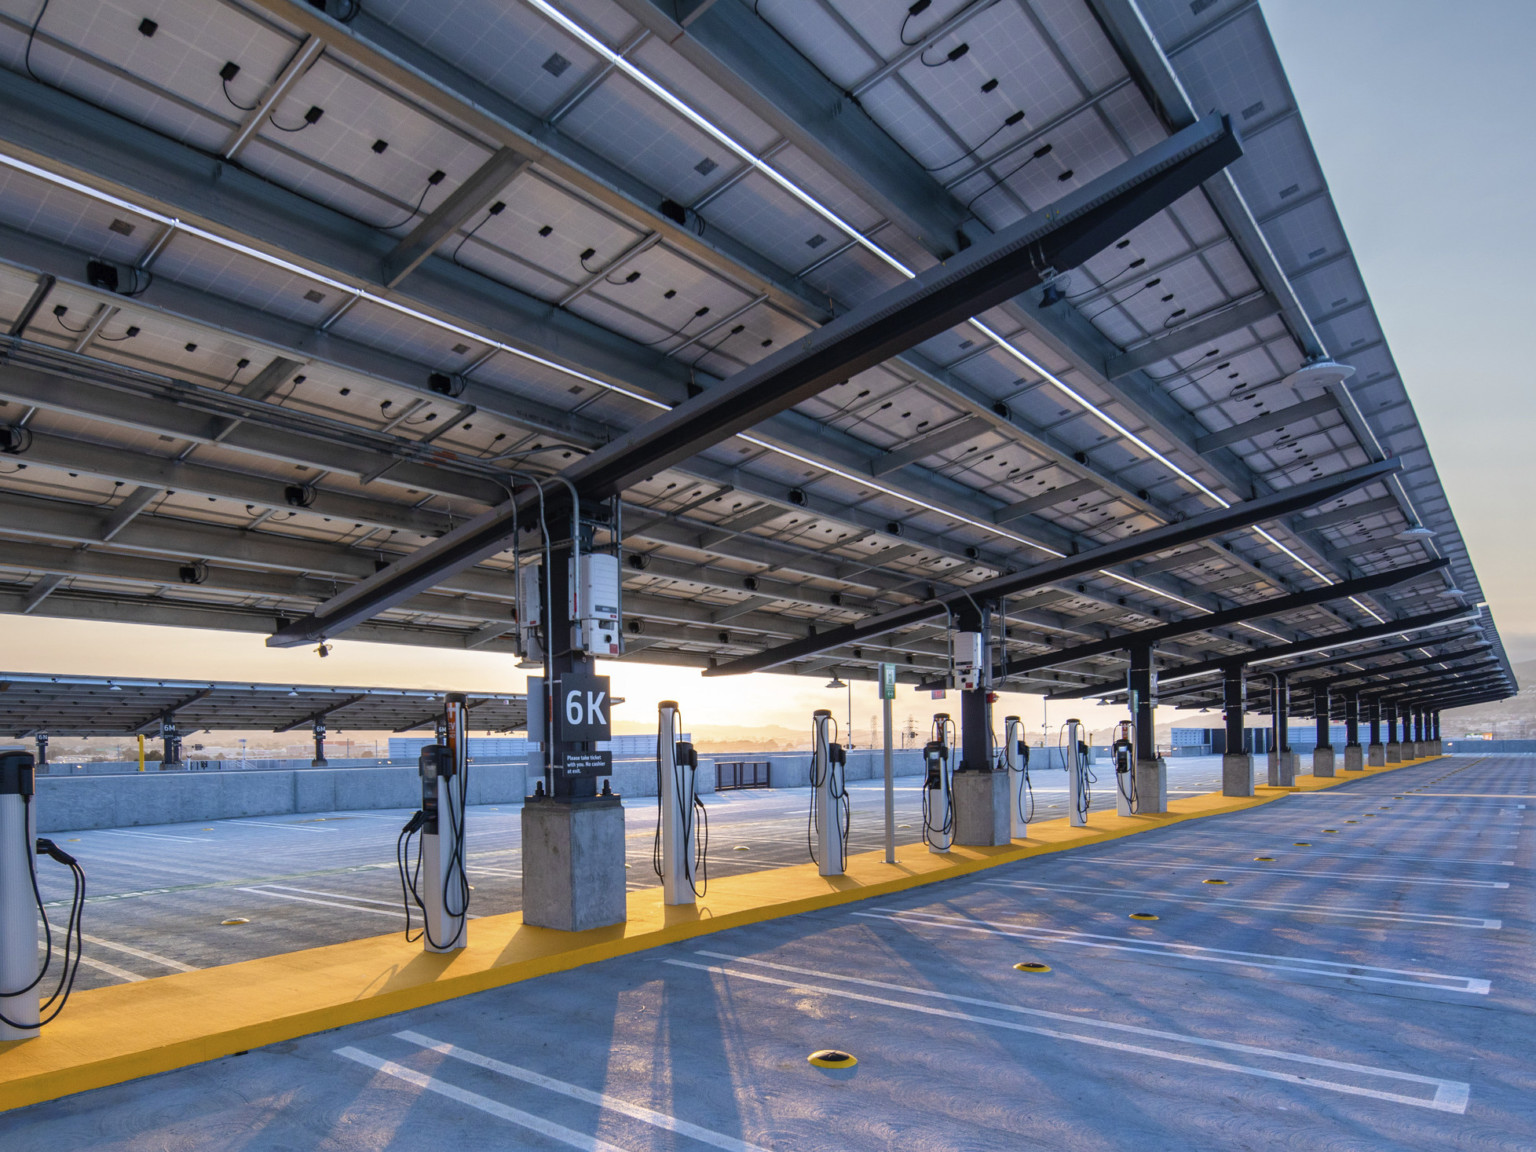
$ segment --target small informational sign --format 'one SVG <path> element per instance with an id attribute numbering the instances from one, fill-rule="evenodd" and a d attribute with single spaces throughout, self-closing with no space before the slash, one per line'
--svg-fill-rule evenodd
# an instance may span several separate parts
<path id="1" fill-rule="evenodd" d="M 591 742 L 607 740 L 611 737 L 610 713 L 609 677 L 569 672 L 561 675 L 556 681 L 555 702 L 560 741 Z"/>
<path id="2" fill-rule="evenodd" d="M 946 689 L 931 689 L 931 698 L 937 700 L 941 700 L 946 698 Z"/>
<path id="3" fill-rule="evenodd" d="M 879 668 L 880 698 L 884 700 L 894 700 L 896 696 L 896 665 L 892 663 L 880 663 Z"/>
<path id="4" fill-rule="evenodd" d="M 612 773 L 612 753 L 608 751 L 566 751 L 563 760 L 563 770 L 566 775 L 607 775 Z"/>

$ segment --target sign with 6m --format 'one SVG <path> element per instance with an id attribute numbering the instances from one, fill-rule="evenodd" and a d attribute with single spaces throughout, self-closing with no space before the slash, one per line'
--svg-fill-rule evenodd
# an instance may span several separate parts
<path id="1" fill-rule="evenodd" d="M 609 677 L 582 673 L 566 672 L 556 679 L 555 701 L 559 726 L 559 741 L 564 742 L 592 742 L 609 740 L 611 735 L 609 712 Z"/>

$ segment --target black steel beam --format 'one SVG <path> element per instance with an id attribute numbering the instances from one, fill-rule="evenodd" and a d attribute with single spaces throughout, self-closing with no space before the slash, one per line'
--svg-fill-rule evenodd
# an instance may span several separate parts
<path id="1" fill-rule="evenodd" d="M 1385 698 L 1396 698 L 1401 690 L 1417 692 L 1438 682 L 1475 679 L 1479 680 L 1490 674 L 1477 667 L 1462 669 L 1426 670 L 1384 682 L 1367 683 L 1358 687 L 1361 692 L 1370 695 L 1379 695 Z M 1261 711 L 1267 704 L 1267 692 L 1262 689 L 1254 693 L 1255 707 Z M 1292 684 L 1296 688 L 1326 688 L 1330 686 L 1325 680 L 1306 685 Z"/>
<path id="2" fill-rule="evenodd" d="M 1197 674 L 1219 671 L 1231 663 L 1253 664 L 1260 661 L 1267 663 L 1290 656 L 1308 654 L 1324 650 L 1331 646 L 1397 635 L 1409 630 L 1426 628 L 1464 617 L 1469 608 L 1459 605 L 1454 607 L 1416 616 L 1325 635 L 1284 645 L 1277 645 L 1240 654 L 1229 655 L 1189 665 L 1170 667 L 1163 670 L 1165 675 L 1181 679 Z M 1064 692 L 1051 694 L 1048 699 L 1067 699 L 1114 696 L 1125 692 L 1124 683 L 1117 681 L 1103 681 Z M 1160 697 L 1168 694 L 1160 687 Z"/>
<path id="3" fill-rule="evenodd" d="M 1286 666 L 1275 670 L 1289 674 L 1352 663 L 1410 651 L 1414 651 L 1450 643 L 1456 643 L 1481 635 L 1475 631 L 1465 631 L 1430 639 L 1416 640 L 1362 652 L 1340 654 L 1331 658 Z M 1200 683 L 1182 684 L 1161 690 L 1160 698 L 1164 699 L 1215 691 L 1220 688 L 1221 680 L 1214 679 Z M 1359 670 L 1347 676 L 1340 676 L 1341 680 L 1393 670 L 1408 665 L 1386 665 Z M 1448 653 L 1423 661 L 1429 663 L 1455 659 L 1458 653 Z M 1303 681 L 1301 685 L 1310 686 L 1321 681 Z M 1233 658 L 1241 663 L 1241 657 Z"/>
<path id="4" fill-rule="evenodd" d="M 1212 114 L 1059 201 L 838 318 L 594 452 L 563 471 L 545 499 L 568 504 L 566 482 L 580 500 L 605 500 L 628 485 L 684 460 L 1053 277 L 1059 271 L 1082 263 L 1222 170 L 1242 153 L 1227 118 Z M 294 646 L 340 634 L 460 570 L 499 552 L 520 523 L 528 527 L 537 513 L 537 500 L 530 496 L 506 502 L 323 604 L 310 616 L 283 627 L 267 639 L 270 647 Z"/>
<path id="5" fill-rule="evenodd" d="M 1297 687 L 1312 688 L 1324 687 L 1331 688 L 1376 676 L 1389 675 L 1395 677 L 1412 670 L 1428 668 L 1440 663 L 1454 663 L 1476 657 L 1480 658 L 1493 646 L 1486 641 L 1466 649 L 1384 665 L 1375 666 L 1335 676 L 1293 681 Z M 1285 670 L 1294 674 L 1297 669 L 1291 668 Z"/>
<path id="6" fill-rule="evenodd" d="M 1179 637 L 1349 597 L 1380 591 L 1422 576 L 1447 566 L 1450 560 L 1440 558 L 1407 567 L 1370 575 L 1287 596 L 1274 598 L 1131 633 L 1125 633 L 1102 640 L 1008 663 L 1008 668 L 996 667 L 993 672 L 994 682 L 999 682 L 1004 676 L 1025 673 L 1103 654 L 1159 643 Z"/>
<path id="7" fill-rule="evenodd" d="M 971 585 L 958 592 L 874 616 L 705 671 L 707 676 L 732 675 L 760 671 L 789 661 L 866 640 L 903 627 L 954 612 L 972 600 L 1001 598 L 1127 562 L 1139 557 L 1250 526 L 1327 500 L 1396 471 L 1401 464 L 1394 458 L 1299 485 L 1240 504 L 1214 510 L 1107 544 L 1101 547 Z M 1016 670 L 1010 660 L 1009 672 Z"/>

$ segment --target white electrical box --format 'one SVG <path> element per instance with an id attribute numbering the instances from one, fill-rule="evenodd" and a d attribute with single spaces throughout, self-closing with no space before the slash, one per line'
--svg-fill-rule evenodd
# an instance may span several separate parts
<path id="1" fill-rule="evenodd" d="M 960 632 L 955 634 L 954 651 L 954 672 L 955 686 L 962 690 L 973 690 L 981 687 L 987 673 L 984 661 L 985 648 L 983 635 L 979 632 Z"/>
<path id="2" fill-rule="evenodd" d="M 526 660 L 539 661 L 544 659 L 545 654 L 542 642 L 542 614 L 541 583 L 543 576 L 543 567 L 538 565 L 525 565 L 517 571 L 517 625 L 522 654 Z"/>
<path id="3" fill-rule="evenodd" d="M 572 581 L 570 610 L 574 645 L 577 649 L 593 655 L 617 655 L 620 651 L 620 615 L 619 611 L 620 569 L 618 556 L 606 553 L 590 553 L 580 556 L 579 581 Z"/>

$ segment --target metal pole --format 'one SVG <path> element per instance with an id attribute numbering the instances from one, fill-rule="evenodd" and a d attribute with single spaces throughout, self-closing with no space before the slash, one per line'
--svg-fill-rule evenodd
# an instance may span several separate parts
<path id="1" fill-rule="evenodd" d="M 895 847 L 894 777 L 893 750 L 893 700 L 887 695 L 882 701 L 883 709 L 883 758 L 885 801 L 885 863 L 896 864 Z"/>

